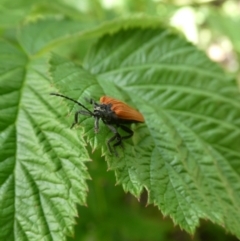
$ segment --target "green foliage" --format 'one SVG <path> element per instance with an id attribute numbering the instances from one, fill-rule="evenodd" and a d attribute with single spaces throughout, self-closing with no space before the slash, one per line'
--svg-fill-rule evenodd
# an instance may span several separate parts
<path id="1" fill-rule="evenodd" d="M 141 194 L 146 190 L 147 204 L 154 204 L 166 216 L 170 216 L 175 224 L 193 235 L 201 219 L 207 219 L 222 226 L 228 231 L 240 238 L 239 223 L 240 219 L 239 168 L 240 123 L 239 92 L 235 82 L 226 75 L 219 66 L 209 60 L 202 52 L 172 31 L 169 27 L 160 25 L 158 19 L 141 15 L 109 21 L 99 24 L 94 21 L 81 21 L 77 18 L 69 19 L 49 18 L 49 9 L 48 18 L 24 25 L 10 36 L 8 30 L 2 34 L 5 38 L 0 41 L 0 186 L 0 240 L 66 240 L 66 235 L 73 236 L 74 219 L 78 215 L 76 204 L 87 205 L 86 201 L 88 188 L 86 182 L 90 177 L 86 167 L 86 162 L 93 158 L 94 163 L 103 162 L 100 155 L 107 161 L 108 169 L 114 171 L 117 183 L 139 199 Z M 120 157 L 114 157 L 108 152 L 105 142 L 113 135 L 101 122 L 100 131 L 96 136 L 93 129 L 93 120 L 84 116 L 80 117 L 80 124 L 72 130 L 69 127 L 73 120 L 73 113 L 80 108 L 59 98 L 49 95 L 50 92 L 59 92 L 75 99 L 86 105 L 85 98 L 94 98 L 97 102 L 100 96 L 107 95 L 124 101 L 138 110 L 144 115 L 145 123 L 132 125 L 134 132 L 133 138 L 124 142 L 124 150 L 119 149 Z M 127 213 L 126 208 L 117 208 L 107 200 L 105 205 L 92 198 L 89 204 L 97 203 L 95 209 L 99 208 L 97 221 L 103 221 L 104 210 L 113 210 L 106 215 L 114 213 L 120 218 L 108 223 L 114 231 L 113 235 L 105 236 L 99 231 L 95 237 L 117 240 L 115 226 L 122 227 L 128 219 L 128 228 L 120 234 L 122 238 L 137 240 L 144 236 L 145 228 L 147 233 L 143 239 L 158 240 L 158 237 L 166 238 L 170 223 L 161 224 L 164 228 L 156 234 L 157 222 L 143 219 L 131 210 Z M 11 27 L 23 20 L 28 12 L 30 18 L 35 16 L 31 2 L 19 1 L 19 12 L 13 12 L 9 23 Z M 7 28 L 6 18 L 3 14 L 0 22 L 2 29 Z M 71 7 L 60 4 L 61 12 L 71 12 Z M 75 62 L 69 58 L 75 50 L 79 53 Z M 36 1 L 37 10 L 48 3 Z M 86 210 L 80 208 L 79 216 L 88 215 Z M 56 4 L 50 4 L 52 13 L 56 10 Z M 103 170 L 107 167 L 96 164 L 102 168 L 101 174 L 108 176 Z M 9 3 L 4 1 L 2 9 L 6 9 Z M 84 43 L 84 47 L 78 46 L 73 42 Z M 111 185 L 115 182 L 112 175 L 110 179 Z M 112 186 L 108 193 L 114 192 Z M 95 189 L 102 189 L 100 184 Z M 95 150 L 95 156 L 90 155 Z"/>
<path id="2" fill-rule="evenodd" d="M 40 240 L 43 236 L 48 235 L 54 240 L 62 240 L 65 234 L 71 234 L 74 217 L 78 214 L 74 203 L 86 204 L 86 186 L 85 179 L 89 177 L 84 162 L 89 159 L 84 146 L 78 146 L 80 138 L 77 133 L 73 133 L 66 127 L 64 119 L 58 125 L 58 118 L 63 114 L 58 111 L 56 102 L 54 108 L 46 99 L 51 85 L 47 76 L 47 58 L 41 58 L 31 61 L 27 58 L 23 52 L 8 43 L 1 41 L 0 45 L 1 67 L 1 75 L 0 88 L 1 92 L 0 145 L 1 176 L 0 180 L 1 190 L 0 203 L 1 211 L 0 215 L 1 225 L 0 240 Z"/>
<path id="3" fill-rule="evenodd" d="M 206 218 L 225 226 L 229 230 L 237 234 L 239 217 L 235 215 L 238 206 L 239 196 L 237 192 L 239 175 L 236 171 L 236 161 L 239 157 L 239 123 L 240 111 L 238 105 L 239 96 L 235 83 L 225 77 L 222 71 L 193 46 L 166 30 L 157 28 L 145 30 L 133 29 L 118 32 L 112 36 L 106 35 L 93 47 L 84 63 L 85 70 L 66 60 L 59 61 L 57 55 L 52 58 L 51 64 L 54 68 L 53 72 L 53 79 L 60 91 L 79 100 L 92 93 L 111 95 L 117 98 L 127 100 L 139 109 L 145 115 L 146 125 L 140 125 L 136 129 L 132 144 L 127 143 L 122 158 L 114 158 L 108 155 L 101 135 L 96 136 L 91 131 L 92 123 L 85 124 L 92 148 L 103 147 L 110 170 L 114 168 L 118 182 L 122 183 L 125 190 L 139 196 L 144 186 L 150 193 L 148 202 L 158 205 L 164 215 L 169 215 L 183 228 L 193 233 L 201 218 Z M 86 70 L 88 70 L 91 77 L 86 77 Z M 227 196 L 230 190 L 233 195 Z M 225 218 L 231 214 L 231 219 Z"/>

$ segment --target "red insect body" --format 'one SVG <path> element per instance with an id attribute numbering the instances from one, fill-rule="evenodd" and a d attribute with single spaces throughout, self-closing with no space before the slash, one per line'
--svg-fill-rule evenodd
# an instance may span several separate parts
<path id="1" fill-rule="evenodd" d="M 144 122 L 144 118 L 142 114 L 125 103 L 116 99 L 109 97 L 103 95 L 100 99 L 100 103 L 96 103 L 93 99 L 89 100 L 90 103 L 93 104 L 93 111 L 89 110 L 89 109 L 79 102 L 67 96 L 61 94 L 55 93 L 51 93 L 51 95 L 59 96 L 63 98 L 67 99 L 77 104 L 83 108 L 83 110 L 80 110 L 75 113 L 75 118 L 71 128 L 78 123 L 78 115 L 82 114 L 91 117 L 95 118 L 94 125 L 95 133 L 98 133 L 99 129 L 99 120 L 102 120 L 103 122 L 114 134 L 107 142 L 107 146 L 112 154 L 114 150 L 115 155 L 118 156 L 116 149 L 117 145 L 123 147 L 122 140 L 132 137 L 134 132 L 128 127 L 124 125 L 133 123 Z M 120 128 L 128 134 L 121 136 L 117 129 Z M 109 144 L 115 141 L 115 142 L 112 146 Z"/>
<path id="2" fill-rule="evenodd" d="M 119 119 L 126 120 L 130 122 L 144 122 L 144 118 L 142 114 L 136 110 L 129 106 L 125 103 L 116 99 L 106 96 L 102 96 L 100 99 L 100 103 L 103 104 L 111 104 L 111 110 L 116 114 Z"/>

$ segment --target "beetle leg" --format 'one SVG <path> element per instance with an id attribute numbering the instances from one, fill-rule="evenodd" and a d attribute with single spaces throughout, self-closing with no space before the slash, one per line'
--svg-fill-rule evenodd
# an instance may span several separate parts
<path id="1" fill-rule="evenodd" d="M 114 149 L 118 146 L 120 145 L 122 149 L 124 148 L 122 140 L 123 139 L 120 135 L 118 136 L 117 137 L 117 142 L 113 145 Z"/>
<path id="2" fill-rule="evenodd" d="M 98 133 L 99 129 L 99 117 L 95 117 L 95 121 L 94 126 L 95 133 Z"/>
<path id="3" fill-rule="evenodd" d="M 117 134 L 116 134 L 108 140 L 107 143 L 108 148 L 111 154 L 113 153 L 112 147 L 111 147 L 110 143 L 116 139 L 117 138 Z M 117 157 L 118 155 L 118 154 L 115 148 L 114 149 L 114 153 Z"/>
<path id="4" fill-rule="evenodd" d="M 79 112 L 78 110 L 78 113 L 86 116 L 90 116 L 89 117 L 93 115 L 88 112 L 84 110 L 80 110 Z"/>
<path id="5" fill-rule="evenodd" d="M 109 148 L 110 153 L 113 153 L 110 143 L 114 141 L 116 138 L 117 140 L 117 144 L 116 142 L 113 146 L 115 155 L 118 156 L 118 154 L 116 150 L 116 146 L 121 145 L 122 147 L 122 139 L 120 135 L 117 131 L 117 130 L 114 126 L 110 125 L 107 125 L 110 130 L 114 133 L 114 136 L 110 138 L 107 142 L 108 150 Z"/>
<path id="6" fill-rule="evenodd" d="M 77 123 L 78 125 L 78 115 L 80 114 L 88 116 L 90 116 L 92 115 L 88 112 L 84 110 L 79 110 L 81 111 L 77 111 L 75 114 L 74 121 L 70 128 L 72 129 Z"/>
<path id="7" fill-rule="evenodd" d="M 78 115 L 80 114 L 78 110 L 75 114 L 74 121 L 70 128 L 72 129 L 74 126 L 74 125 L 78 123 Z"/>
<path id="8" fill-rule="evenodd" d="M 94 99 L 90 98 L 91 99 L 85 98 L 85 102 L 86 101 L 89 103 L 94 105 L 98 105 L 98 104 Z"/>
<path id="9" fill-rule="evenodd" d="M 133 136 L 134 133 L 129 127 L 121 125 L 118 125 L 121 129 L 128 133 L 130 134 L 128 135 L 120 137 L 123 139 L 127 139 Z"/>

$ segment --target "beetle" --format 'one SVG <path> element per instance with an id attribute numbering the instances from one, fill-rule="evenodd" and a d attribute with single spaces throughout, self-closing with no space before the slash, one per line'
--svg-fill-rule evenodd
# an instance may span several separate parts
<path id="1" fill-rule="evenodd" d="M 89 110 L 89 109 L 79 102 L 67 96 L 61 94 L 55 93 L 49 93 L 52 95 L 58 96 L 69 100 L 75 103 L 83 108 L 85 110 L 80 110 L 75 113 L 74 121 L 70 128 L 73 128 L 78 122 L 78 117 L 80 114 L 95 118 L 94 125 L 95 133 L 99 133 L 99 120 L 101 119 L 104 124 L 112 131 L 114 135 L 107 141 L 107 145 L 109 150 L 111 154 L 113 153 L 118 156 L 116 149 L 117 146 L 121 146 L 123 148 L 122 140 L 132 137 L 134 133 L 126 124 L 139 123 L 144 123 L 144 118 L 142 114 L 122 101 L 106 96 L 102 96 L 100 99 L 100 103 L 96 102 L 92 99 L 86 101 L 93 105 L 93 111 Z M 127 133 L 127 135 L 121 136 L 116 128 L 120 128 Z M 110 144 L 116 140 L 116 142 L 111 146 Z"/>

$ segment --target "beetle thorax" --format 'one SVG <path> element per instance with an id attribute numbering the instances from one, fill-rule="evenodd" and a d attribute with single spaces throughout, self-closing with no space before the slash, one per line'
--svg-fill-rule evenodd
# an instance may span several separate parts
<path id="1" fill-rule="evenodd" d="M 94 115 L 108 122 L 114 119 L 116 119 L 116 115 L 111 109 L 111 104 L 99 104 L 94 106 Z"/>

